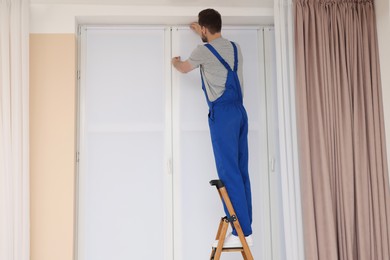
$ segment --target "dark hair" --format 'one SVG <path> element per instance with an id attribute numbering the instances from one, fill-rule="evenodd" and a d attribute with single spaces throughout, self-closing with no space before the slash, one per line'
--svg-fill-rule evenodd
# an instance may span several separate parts
<path id="1" fill-rule="evenodd" d="M 216 33 L 221 32 L 222 25 L 222 21 L 220 13 L 213 9 L 206 9 L 199 12 L 198 17 L 198 22 L 200 26 L 204 26 L 205 27 L 209 30 L 211 34 L 215 34 Z"/>

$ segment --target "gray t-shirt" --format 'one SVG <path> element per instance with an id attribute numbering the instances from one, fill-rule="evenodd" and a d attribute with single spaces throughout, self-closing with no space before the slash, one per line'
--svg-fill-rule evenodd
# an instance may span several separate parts
<path id="1" fill-rule="evenodd" d="M 192 53 L 188 60 L 191 65 L 195 68 L 200 67 L 201 72 L 203 76 L 204 81 L 207 94 L 210 101 L 214 101 L 215 100 L 222 95 L 225 90 L 225 86 L 227 75 L 227 70 L 223 65 L 208 48 L 203 45 L 199 45 Z M 209 42 L 230 66 L 233 70 L 234 62 L 234 52 L 233 47 L 230 41 L 221 37 Z M 240 47 L 236 42 L 238 54 L 238 76 L 240 81 L 242 92 L 243 94 L 243 75 L 242 71 L 243 63 L 243 59 Z"/>

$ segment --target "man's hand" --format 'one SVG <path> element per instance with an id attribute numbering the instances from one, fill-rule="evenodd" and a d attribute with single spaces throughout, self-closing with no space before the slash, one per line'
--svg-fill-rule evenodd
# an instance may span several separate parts
<path id="1" fill-rule="evenodd" d="M 175 57 L 173 57 L 171 61 L 172 65 L 176 68 L 181 61 L 181 57 L 179 56 Z"/>
<path id="2" fill-rule="evenodd" d="M 181 61 L 181 60 L 180 56 L 176 56 L 178 57 L 173 57 L 171 61 L 172 65 L 179 71 L 183 73 L 186 73 L 194 69 L 191 64 L 187 61 Z"/>
<path id="3" fill-rule="evenodd" d="M 193 22 L 192 24 L 191 22 L 190 28 L 196 33 L 200 36 L 202 36 L 201 27 L 198 23 L 199 22 Z"/>

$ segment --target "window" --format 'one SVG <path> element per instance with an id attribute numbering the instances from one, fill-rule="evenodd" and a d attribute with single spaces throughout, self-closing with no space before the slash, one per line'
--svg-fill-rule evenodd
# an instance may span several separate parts
<path id="1" fill-rule="evenodd" d="M 107 27 L 83 26 L 81 31 L 80 58 L 79 123 L 78 208 L 77 219 L 78 225 L 77 260 L 119 259 L 204 259 L 209 256 L 211 248 L 223 209 L 216 190 L 208 185 L 208 181 L 217 177 L 207 122 L 208 109 L 201 87 L 199 69 L 183 75 L 171 70 L 170 60 L 172 56 L 180 55 L 184 58 L 201 42 L 197 36 L 186 27 L 153 27 L 141 26 Z M 273 33 L 265 33 L 263 27 L 226 27 L 223 31 L 223 36 L 240 44 L 244 58 L 245 105 L 249 115 L 249 132 L 250 170 L 252 189 L 254 217 L 253 227 L 255 242 L 252 252 L 255 258 L 272 259 L 272 243 L 279 234 L 272 234 L 271 223 L 273 213 L 271 209 L 272 181 L 269 148 L 272 126 L 268 124 L 272 115 L 272 94 L 267 90 L 273 90 L 266 78 L 272 75 L 266 61 L 270 54 L 265 53 L 265 44 L 272 42 Z M 234 255 L 225 255 L 223 259 L 233 259 Z"/>

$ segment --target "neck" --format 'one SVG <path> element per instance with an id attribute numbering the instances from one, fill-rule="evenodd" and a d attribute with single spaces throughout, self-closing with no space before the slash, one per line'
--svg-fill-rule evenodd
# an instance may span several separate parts
<path id="1" fill-rule="evenodd" d="M 220 32 L 219 33 L 211 34 L 207 35 L 207 42 L 209 43 L 214 40 L 218 38 L 221 38 L 222 36 Z"/>

